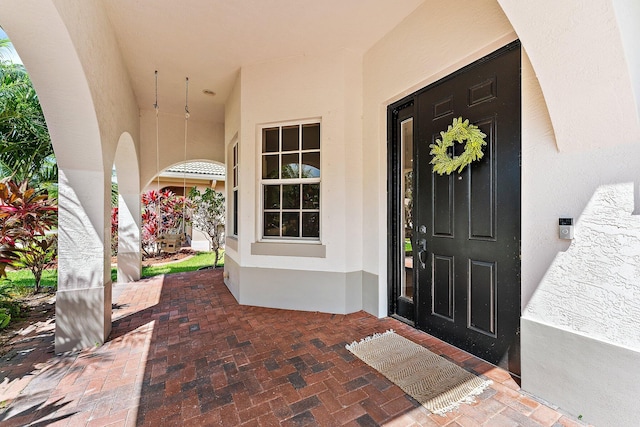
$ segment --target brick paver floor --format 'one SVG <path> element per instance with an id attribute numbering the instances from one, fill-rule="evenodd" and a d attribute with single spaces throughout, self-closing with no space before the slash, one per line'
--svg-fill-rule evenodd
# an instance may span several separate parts
<path id="1" fill-rule="evenodd" d="M 37 325 L 14 339 L 13 349 L 0 360 L 0 422 L 3 426 L 34 425 L 78 426 L 137 425 L 160 426 L 302 426 L 307 425 L 330 426 L 578 426 L 583 424 L 522 393 L 509 374 L 443 342 L 393 319 L 378 319 L 363 312 L 347 315 L 335 315 L 239 306 L 223 283 L 221 269 L 156 277 L 114 287 L 114 323 L 110 339 L 102 346 L 70 354 L 58 355 L 53 354 L 53 326 L 50 322 Z M 453 361 L 464 368 L 493 380 L 493 384 L 472 404 L 466 404 L 443 417 L 431 414 L 384 377 L 348 352 L 344 344 L 393 328 L 398 333 Z"/>

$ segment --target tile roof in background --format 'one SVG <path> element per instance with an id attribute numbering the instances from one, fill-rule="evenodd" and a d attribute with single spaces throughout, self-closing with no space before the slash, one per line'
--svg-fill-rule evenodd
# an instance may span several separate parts
<path id="1" fill-rule="evenodd" d="M 226 171 L 226 167 L 215 163 L 197 161 L 187 162 L 185 171 L 184 164 L 179 164 L 171 167 L 162 172 L 161 176 L 166 174 L 169 175 L 182 174 L 186 172 L 188 175 L 207 176 L 207 177 L 212 176 L 218 177 L 219 180 L 224 180 Z"/>

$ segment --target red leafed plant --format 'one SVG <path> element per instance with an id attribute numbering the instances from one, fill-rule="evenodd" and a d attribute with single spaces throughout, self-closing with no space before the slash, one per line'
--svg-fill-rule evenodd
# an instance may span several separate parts
<path id="1" fill-rule="evenodd" d="M 111 252 L 112 256 L 116 256 L 118 251 L 118 223 L 119 207 L 112 207 L 111 214 Z"/>
<path id="2" fill-rule="evenodd" d="M 35 276 L 35 292 L 40 292 L 40 281 L 42 270 L 55 258 L 56 244 L 56 235 L 45 236 L 45 232 L 57 226 L 57 207 L 54 202 L 47 194 L 28 187 L 27 180 L 18 185 L 9 178 L 0 180 L 0 272 L 3 276 L 5 268 L 10 264 L 29 268 Z"/>
<path id="3" fill-rule="evenodd" d="M 192 202 L 184 197 L 177 195 L 169 190 L 151 190 L 142 194 L 142 242 L 143 256 L 147 257 L 151 257 L 159 254 L 160 249 L 157 238 L 164 234 L 184 234 L 184 228 L 191 220 Z"/>

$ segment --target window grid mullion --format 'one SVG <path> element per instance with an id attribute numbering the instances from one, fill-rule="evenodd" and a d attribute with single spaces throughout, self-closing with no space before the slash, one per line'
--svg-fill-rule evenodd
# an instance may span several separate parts
<path id="1" fill-rule="evenodd" d="M 302 226 L 302 221 L 303 201 L 303 185 L 301 182 L 299 185 L 299 206 L 300 216 L 299 221 L 300 219 L 300 223 Z M 301 236 L 301 231 L 302 227 L 300 227 L 300 234 Z"/>
<path id="2" fill-rule="evenodd" d="M 279 225 L 279 236 L 283 238 L 283 205 L 284 201 L 283 188 L 283 184 L 279 184 L 279 193 L 280 198 L 279 211 L 280 220 Z"/>
<path id="3" fill-rule="evenodd" d="M 303 138 L 302 131 L 302 125 L 298 125 L 298 178 L 302 178 L 302 156 L 301 152 L 302 148 L 302 136 Z M 298 235 L 301 235 L 300 231 Z"/>
<path id="4" fill-rule="evenodd" d="M 282 161 L 282 127 L 281 125 L 278 129 L 278 159 L 279 163 L 278 172 L 278 179 L 282 179 L 282 170 L 283 166 Z"/>

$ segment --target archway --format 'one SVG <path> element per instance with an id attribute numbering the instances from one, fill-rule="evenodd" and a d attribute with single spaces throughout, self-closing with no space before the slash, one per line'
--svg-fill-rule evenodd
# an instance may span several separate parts
<path id="1" fill-rule="evenodd" d="M 198 193 L 207 191 L 209 189 L 221 194 L 225 194 L 226 172 L 225 165 L 216 161 L 204 159 L 194 159 L 189 161 L 175 163 L 161 171 L 144 187 L 144 192 L 152 190 L 169 190 L 180 198 L 185 194 L 189 197 L 191 189 L 196 189 Z M 213 245 L 210 236 L 202 230 L 203 223 L 200 227 L 193 224 L 187 224 L 185 228 L 186 245 L 197 251 L 211 251 Z"/>

